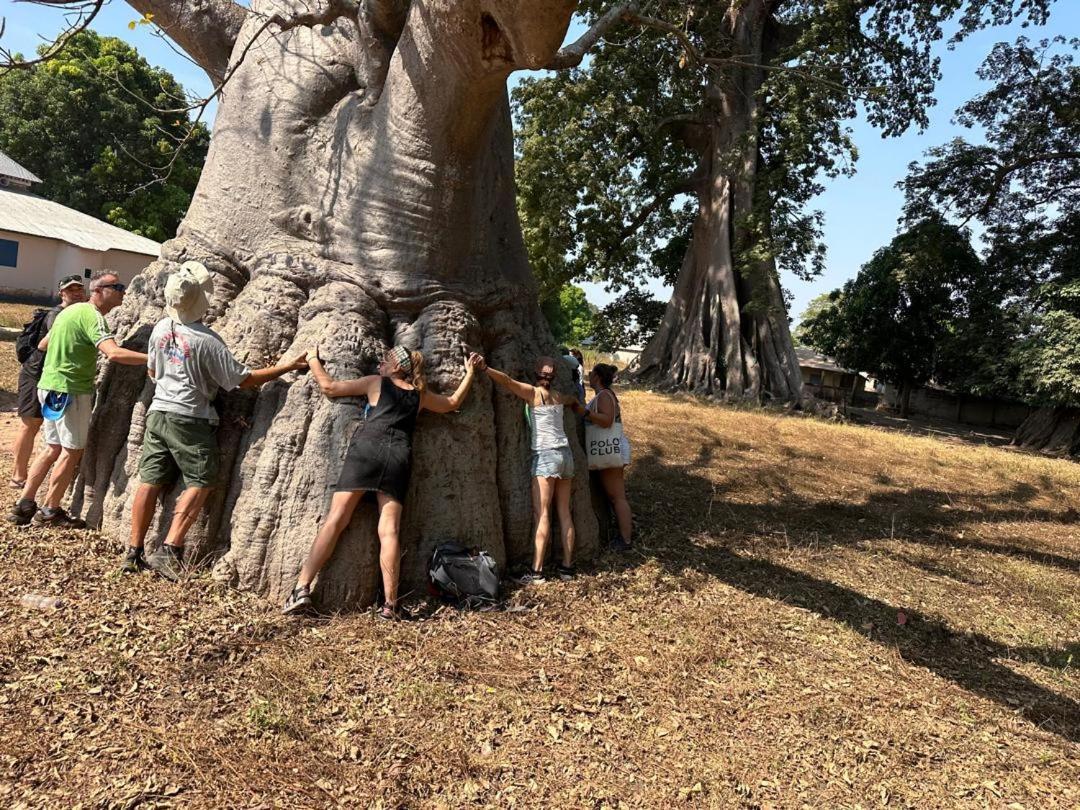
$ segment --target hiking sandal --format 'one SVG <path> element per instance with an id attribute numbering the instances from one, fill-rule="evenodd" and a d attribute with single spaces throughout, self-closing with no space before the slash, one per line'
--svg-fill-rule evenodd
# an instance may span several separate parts
<path id="1" fill-rule="evenodd" d="M 402 621 L 401 609 L 395 605 L 384 603 L 376 612 L 376 618 L 385 621 Z"/>

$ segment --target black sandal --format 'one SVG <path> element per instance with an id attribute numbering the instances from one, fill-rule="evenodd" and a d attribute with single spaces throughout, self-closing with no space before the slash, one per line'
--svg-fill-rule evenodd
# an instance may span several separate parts
<path id="1" fill-rule="evenodd" d="M 402 617 L 400 608 L 395 604 L 384 603 L 376 612 L 376 618 L 386 621 L 401 621 Z"/>

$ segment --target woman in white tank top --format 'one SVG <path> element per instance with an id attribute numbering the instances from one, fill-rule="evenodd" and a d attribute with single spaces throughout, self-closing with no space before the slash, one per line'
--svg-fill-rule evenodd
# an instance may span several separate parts
<path id="1" fill-rule="evenodd" d="M 550 536 L 550 513 L 553 500 L 558 512 L 561 530 L 562 560 L 556 571 L 562 580 L 574 577 L 573 559 L 575 538 L 571 509 L 571 496 L 574 467 L 573 455 L 564 427 L 564 409 L 568 406 L 578 414 L 585 411 L 577 398 L 553 391 L 551 385 L 556 375 L 555 359 L 543 357 L 536 362 L 536 386 L 515 380 L 499 370 L 486 368 L 487 375 L 497 384 L 524 401 L 531 429 L 531 448 L 532 496 L 535 522 L 534 551 L 531 570 L 517 580 L 523 584 L 539 584 L 544 582 L 543 568 Z"/>

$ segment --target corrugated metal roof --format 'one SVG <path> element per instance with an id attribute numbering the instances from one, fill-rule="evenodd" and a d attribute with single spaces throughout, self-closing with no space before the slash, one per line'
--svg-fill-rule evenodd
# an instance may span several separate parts
<path id="1" fill-rule="evenodd" d="M 127 231 L 65 206 L 27 192 L 0 187 L 0 229 L 63 241 L 79 247 L 100 251 L 113 249 L 157 257 L 160 251 L 159 243 Z"/>
<path id="2" fill-rule="evenodd" d="M 42 182 L 37 176 L 23 167 L 4 153 L 0 151 L 0 176 L 6 176 L 21 180 L 27 183 L 38 183 Z"/>
<path id="3" fill-rule="evenodd" d="M 811 349 L 803 347 L 796 347 L 796 353 L 801 367 L 851 374 L 855 373 L 854 371 L 841 367 L 832 359 Z"/>

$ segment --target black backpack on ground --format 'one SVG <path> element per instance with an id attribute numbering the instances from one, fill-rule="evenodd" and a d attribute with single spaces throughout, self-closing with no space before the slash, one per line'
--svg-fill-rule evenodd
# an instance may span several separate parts
<path id="1" fill-rule="evenodd" d="M 30 321 L 23 325 L 23 329 L 16 339 L 16 354 L 19 364 L 25 363 L 37 349 L 39 343 L 45 335 L 46 329 L 46 320 L 51 310 L 49 309 L 38 308 L 34 312 Z"/>
<path id="2" fill-rule="evenodd" d="M 496 561 L 485 551 L 474 552 L 455 542 L 447 542 L 436 546 L 429 567 L 429 578 L 434 594 L 446 601 L 462 604 L 467 607 L 477 607 L 496 604 L 499 597 L 499 576 Z"/>

